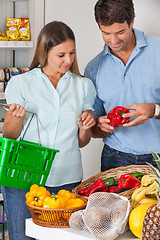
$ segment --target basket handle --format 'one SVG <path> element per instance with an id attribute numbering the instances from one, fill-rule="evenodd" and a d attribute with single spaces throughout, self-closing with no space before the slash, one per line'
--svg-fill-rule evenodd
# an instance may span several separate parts
<path id="1" fill-rule="evenodd" d="M 29 111 L 25 111 L 28 113 L 32 114 L 32 115 L 26 128 L 21 139 L 22 141 L 23 139 L 25 134 L 35 114 L 37 126 L 38 136 L 38 140 L 39 138 L 38 142 L 39 146 L 41 145 L 40 132 L 39 127 L 38 118 L 37 114 Z M 8 111 L 10 107 L 10 105 L 1 103 L 0 102 L 0 106 L 3 106 L 6 111 Z"/>
<path id="2" fill-rule="evenodd" d="M 38 136 L 38 143 L 40 147 L 41 145 L 40 132 L 39 128 L 38 117 L 36 113 L 31 113 L 33 112 L 25 111 L 32 114 L 31 118 L 30 119 L 24 132 L 22 138 L 21 136 L 21 140 L 23 140 L 25 134 L 35 114 L 37 126 Z"/>

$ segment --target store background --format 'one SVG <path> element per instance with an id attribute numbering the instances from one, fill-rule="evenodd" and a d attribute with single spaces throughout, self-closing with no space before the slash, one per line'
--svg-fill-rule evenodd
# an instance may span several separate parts
<path id="1" fill-rule="evenodd" d="M 63 21 L 71 27 L 75 33 L 77 45 L 79 67 L 82 74 L 87 63 L 102 50 L 104 43 L 103 45 L 102 37 L 94 18 L 94 6 L 97 1 L 95 0 L 66 0 L 68 1 L 60 0 L 45 0 L 45 24 L 51 21 L 56 20 Z M 156 36 L 160 36 L 160 30 L 159 26 L 160 18 L 160 0 L 134 0 L 135 9 L 136 15 L 134 27 L 144 31 L 147 34 Z M 84 170 L 84 179 L 94 175 L 100 172 L 100 157 L 103 145 L 102 140 L 100 139 L 92 139 L 90 143 L 85 147 L 81 150 L 82 154 L 82 158 Z"/>
<path id="2" fill-rule="evenodd" d="M 73 29 L 76 37 L 79 67 L 82 74 L 84 73 L 84 69 L 88 62 L 102 50 L 104 44 L 99 30 L 94 18 L 94 6 L 97 0 L 43 0 L 32 0 L 16 0 L 15 17 L 28 17 L 28 13 L 30 12 L 30 23 L 32 38 L 34 42 L 34 48 L 35 48 L 37 36 L 42 26 L 47 23 L 54 20 L 64 21 L 67 24 Z M 160 0 L 133 0 L 135 5 L 136 15 L 134 27 L 143 30 L 147 34 L 158 36 L 160 37 L 160 30 L 159 26 L 160 18 Z M 102 139 L 92 139 L 90 143 L 85 147 L 81 149 L 84 172 L 84 180 L 100 172 L 100 158 L 103 145 Z M 16 51 L 16 66 L 28 66 L 33 56 L 34 49 L 24 51 L 24 49 Z M 0 56 L 0 67 L 12 66 L 12 55 L 11 50 L 4 51 L 6 50 L 1 49 Z M 13 10 L 10 2 L 14 0 L 0 0 L 0 9 L 2 10 L 6 1 L 7 17 L 12 15 Z M 0 20 L 1 31 L 5 32 L 6 19 L 2 17 Z M 4 114 L 1 109 L 0 115 Z"/>

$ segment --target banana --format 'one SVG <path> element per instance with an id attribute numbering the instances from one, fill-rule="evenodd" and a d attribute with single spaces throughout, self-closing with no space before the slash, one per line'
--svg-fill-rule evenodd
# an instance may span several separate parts
<path id="1" fill-rule="evenodd" d="M 158 186 L 158 184 L 155 180 L 153 183 L 146 187 L 142 186 L 141 186 L 134 191 L 131 197 L 131 204 L 132 208 L 134 208 L 138 205 L 140 204 L 138 203 L 147 197 L 150 198 L 155 198 L 157 194 Z"/>
<path id="2" fill-rule="evenodd" d="M 149 174 L 151 175 L 144 175 L 141 180 L 141 185 L 145 187 L 149 186 L 151 184 L 155 181 L 156 177 L 154 174 Z"/>
<path id="3" fill-rule="evenodd" d="M 137 188 L 137 190 L 136 188 L 132 194 L 131 198 L 132 200 L 135 199 L 136 195 L 140 193 L 143 189 L 144 189 L 146 188 L 141 186 Z"/>
<path id="4" fill-rule="evenodd" d="M 155 180 L 151 185 L 148 186 L 145 194 L 146 197 L 156 197 L 158 188 L 158 184 Z"/>
<path id="5" fill-rule="evenodd" d="M 144 198 L 134 206 L 134 208 L 142 204 L 148 203 L 153 205 L 157 203 L 158 202 L 157 198 Z"/>
<path id="6" fill-rule="evenodd" d="M 154 205 L 155 204 L 158 202 L 157 198 L 146 198 L 142 199 L 139 203 L 140 204 L 150 203 Z"/>
<path id="7" fill-rule="evenodd" d="M 147 188 L 142 186 L 138 188 L 133 192 L 131 199 L 132 199 L 131 204 L 132 208 L 133 208 L 143 199 L 147 197 L 145 195 Z"/>

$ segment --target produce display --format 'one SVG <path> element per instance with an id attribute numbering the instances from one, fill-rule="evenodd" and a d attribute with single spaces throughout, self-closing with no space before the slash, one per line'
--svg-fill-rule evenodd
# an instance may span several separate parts
<path id="1" fill-rule="evenodd" d="M 132 208 L 134 208 L 142 203 L 146 202 L 146 204 L 149 200 L 149 202 L 155 199 L 156 197 L 158 184 L 155 179 L 156 179 L 156 176 L 152 174 L 150 175 L 144 175 L 141 180 L 141 184 L 140 187 L 135 190 L 132 195 L 131 200 L 132 198 L 131 204 Z"/>
<path id="2" fill-rule="evenodd" d="M 60 190 L 55 196 L 55 194 L 51 194 L 45 187 L 40 187 L 36 184 L 33 184 L 30 189 L 30 191 L 26 193 L 26 203 L 31 213 L 32 218 L 34 223 L 35 223 L 42 226 L 53 227 L 69 227 L 68 221 L 73 212 L 85 208 L 87 202 L 82 199 L 76 197 L 76 195 L 64 189 Z"/>
<path id="3" fill-rule="evenodd" d="M 40 187 L 36 184 L 34 184 L 30 187 L 30 191 L 26 193 L 25 198 L 26 196 L 26 201 L 30 204 L 32 205 L 41 207 L 43 205 L 44 199 L 48 196 L 50 196 L 50 194 L 45 187 Z"/>
<path id="4" fill-rule="evenodd" d="M 86 209 L 85 213 L 87 213 L 85 223 L 90 224 L 92 218 L 96 225 L 96 229 L 101 229 L 100 225 L 97 220 L 97 216 L 100 223 L 104 221 L 104 215 L 102 209 L 102 205 L 100 205 L 100 209 L 98 209 L 98 196 L 101 196 L 100 203 L 103 195 L 105 202 L 108 195 L 108 199 L 114 195 L 109 193 L 117 193 L 113 196 L 120 196 L 118 194 L 129 189 L 133 189 L 128 198 L 130 203 L 131 208 L 129 212 L 129 227 L 132 233 L 138 238 L 145 240 L 160 240 L 160 157 L 156 154 L 152 153 L 157 163 L 158 169 L 149 164 L 151 167 L 143 166 L 150 171 L 139 168 L 141 172 L 136 171 L 131 173 L 127 171 L 125 174 L 124 168 L 119 175 L 114 174 L 114 177 L 108 177 L 101 179 L 99 174 L 96 180 L 92 181 L 85 187 L 76 192 L 76 194 L 63 189 L 56 194 L 52 194 L 44 187 L 40 187 L 35 184 L 31 186 L 30 191 L 26 193 L 26 202 L 30 210 L 30 205 L 35 210 L 36 222 L 34 219 L 34 215 L 32 215 L 33 222 L 43 226 L 51 227 L 46 224 L 50 224 L 53 227 L 69 227 L 70 216 L 73 216 L 72 220 L 75 228 L 75 222 L 74 217 L 79 217 L 78 213 L 82 213 L 87 204 L 87 210 L 88 206 L 87 200 L 91 202 L 92 196 L 95 202 L 94 210 L 96 214 L 94 216 L 90 216 Z M 116 207 L 114 207 L 113 212 L 118 217 Z M 41 210 L 38 214 L 37 209 Z M 77 194 L 83 197 L 77 197 Z M 95 224 L 91 224 L 93 228 Z M 107 202 L 107 204 L 107 209 L 109 206 Z M 106 231 L 103 224 L 104 231 Z M 98 194 L 104 194 L 102 195 L 96 195 Z M 77 215 L 74 215 L 76 211 Z M 44 225 L 40 224 L 44 222 Z M 105 217 L 106 215 L 106 210 L 105 211 Z"/>
<path id="5" fill-rule="evenodd" d="M 94 239 L 108 240 L 112 240 L 116 239 L 120 234 L 124 233 L 128 222 L 128 218 L 130 213 L 130 204 L 127 198 L 120 195 L 107 192 L 96 192 L 90 195 L 88 199 L 87 207 L 83 210 L 73 213 L 69 221 L 71 228 L 81 231 L 89 232 Z"/>
<path id="6" fill-rule="evenodd" d="M 141 185 L 133 192 L 132 196 L 131 205 L 133 209 L 130 214 L 129 221 L 129 225 L 130 229 L 135 236 L 143 240 L 159 240 L 160 238 L 160 158 L 157 154 L 153 153 L 152 154 L 156 161 L 158 169 L 157 169 L 150 164 L 153 174 L 145 175 L 142 177 L 141 181 Z"/>
<path id="7" fill-rule="evenodd" d="M 75 194 L 68 191 L 64 189 L 60 190 L 57 195 L 53 194 L 52 194 L 44 187 L 40 187 L 36 184 L 33 184 L 30 189 L 30 191 L 26 193 L 26 200 L 30 205 L 37 206 L 45 208 L 53 209 L 57 209 L 70 208 L 79 207 L 83 205 L 84 205 L 84 200 L 77 198 Z"/>
<path id="8" fill-rule="evenodd" d="M 95 181 L 89 186 L 84 188 L 77 193 L 80 195 L 82 195 L 86 197 L 89 197 L 92 193 L 97 192 L 104 192 L 119 193 L 130 189 L 135 188 L 141 185 L 141 183 L 140 179 L 142 178 L 143 174 L 140 172 L 136 172 L 132 173 L 128 173 L 121 175 L 117 183 L 114 178 L 115 177 L 110 177 L 103 180 L 100 178 Z"/>
<path id="9" fill-rule="evenodd" d="M 129 110 L 122 106 L 118 106 L 114 108 L 110 111 L 109 112 L 107 115 L 107 117 L 110 121 L 110 125 L 114 127 L 119 127 L 117 126 L 122 125 L 130 120 L 128 119 L 130 118 L 125 118 L 124 119 L 123 114 L 131 112 Z"/>
<path id="10" fill-rule="evenodd" d="M 143 223 L 146 212 L 148 208 L 148 207 L 152 205 L 151 203 L 144 203 L 146 204 L 142 204 L 133 209 L 130 214 L 129 219 L 129 225 L 130 229 L 134 235 L 138 238 L 142 239 L 142 231 Z"/>
<path id="11" fill-rule="evenodd" d="M 160 239 L 160 157 L 156 154 L 152 153 L 156 161 L 158 169 L 155 168 L 151 165 L 150 165 L 154 174 L 156 175 L 156 182 L 158 185 L 157 189 L 156 194 L 158 201 L 157 203 L 153 205 L 148 208 L 146 214 L 144 218 L 143 224 L 142 235 L 142 240 L 149 240 L 153 239 L 156 240 Z M 153 195 L 154 197 L 154 194 Z"/>

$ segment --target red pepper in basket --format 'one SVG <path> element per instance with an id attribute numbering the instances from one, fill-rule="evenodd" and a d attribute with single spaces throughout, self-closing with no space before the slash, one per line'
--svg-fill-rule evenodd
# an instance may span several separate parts
<path id="1" fill-rule="evenodd" d="M 101 192 L 109 192 L 108 188 L 105 189 L 100 191 Z"/>
<path id="2" fill-rule="evenodd" d="M 87 187 L 83 189 L 78 192 L 79 195 L 84 195 L 88 189 L 90 187 Z"/>
<path id="3" fill-rule="evenodd" d="M 109 187 L 109 192 L 114 193 L 119 190 L 118 186 L 111 186 L 113 187 Z"/>
<path id="4" fill-rule="evenodd" d="M 98 179 L 93 183 L 92 183 L 90 187 L 88 189 L 84 195 L 84 196 L 88 197 L 90 195 L 95 192 L 100 192 L 105 190 L 109 190 L 108 189 L 103 180 L 102 179 Z"/>
<path id="5" fill-rule="evenodd" d="M 124 188 L 135 188 L 141 185 L 141 181 L 137 178 L 134 176 L 130 174 L 124 174 L 123 176 L 122 174 L 118 181 L 118 187 L 119 189 Z"/>
<path id="6" fill-rule="evenodd" d="M 107 116 L 107 117 L 110 121 L 110 125 L 114 127 L 118 127 L 118 126 L 123 124 L 127 122 L 128 122 L 129 118 L 125 118 L 124 119 L 123 114 L 127 113 L 131 112 L 130 111 L 122 106 L 118 106 L 114 108 L 110 111 L 109 112 Z"/>

